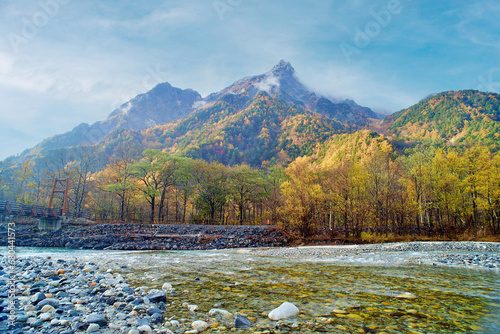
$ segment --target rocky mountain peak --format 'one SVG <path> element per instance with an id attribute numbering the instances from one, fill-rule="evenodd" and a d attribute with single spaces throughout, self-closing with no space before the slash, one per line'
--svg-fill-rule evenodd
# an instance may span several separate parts
<path id="1" fill-rule="evenodd" d="M 272 68 L 272 70 L 268 73 L 272 73 L 275 76 L 281 77 L 286 76 L 292 76 L 296 73 L 294 69 L 290 63 L 284 60 L 280 60 L 280 62 Z"/>

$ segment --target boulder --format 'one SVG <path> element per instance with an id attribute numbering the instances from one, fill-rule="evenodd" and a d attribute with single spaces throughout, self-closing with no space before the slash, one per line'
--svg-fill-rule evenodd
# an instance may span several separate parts
<path id="1" fill-rule="evenodd" d="M 288 318 L 293 317 L 299 314 L 299 309 L 293 304 L 289 302 L 285 302 L 282 304 L 277 308 L 271 311 L 268 315 L 269 319 L 275 321 Z"/>

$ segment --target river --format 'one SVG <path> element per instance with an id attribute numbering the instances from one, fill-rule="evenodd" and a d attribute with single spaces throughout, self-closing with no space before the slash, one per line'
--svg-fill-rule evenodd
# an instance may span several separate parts
<path id="1" fill-rule="evenodd" d="M 101 269 L 121 273 L 131 285 L 160 289 L 165 282 L 172 284 L 175 289 L 169 300 L 169 313 L 179 318 L 196 319 L 182 304 L 186 303 L 199 305 L 200 312 L 206 312 L 215 307 L 242 314 L 250 319 L 257 330 L 272 328 L 277 332 L 287 332 L 295 329 L 299 332 L 368 333 L 500 333 L 500 272 L 494 271 L 415 264 L 415 258 L 425 258 L 430 255 L 411 252 L 395 252 L 371 253 L 329 258 L 287 258 L 258 255 L 249 250 L 179 251 L 157 251 L 139 252 L 76 250 L 41 248 L 16 248 L 18 257 L 35 256 L 78 260 L 97 263 Z M 298 317 L 283 321 L 278 324 L 270 322 L 266 315 L 271 310 L 286 301 L 295 304 L 301 311 Z"/>

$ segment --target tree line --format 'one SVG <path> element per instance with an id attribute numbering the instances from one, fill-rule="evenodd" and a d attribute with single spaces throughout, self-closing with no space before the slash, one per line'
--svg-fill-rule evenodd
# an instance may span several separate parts
<path id="1" fill-rule="evenodd" d="M 27 161 L 17 168 L 3 164 L 0 168 L 0 198 L 14 198 L 20 203 L 47 205 L 54 177 L 66 177 L 70 179 L 70 205 L 73 212 L 91 212 L 99 221 L 112 221 L 166 223 L 235 224 L 278 224 L 292 233 L 305 237 L 320 233 L 343 238 L 359 238 L 365 233 L 384 235 L 456 235 L 466 232 L 500 234 L 500 155 L 491 152 L 484 146 L 458 147 L 419 146 L 395 153 L 391 145 L 380 145 L 361 155 L 335 159 L 299 157 L 285 168 L 279 167 L 256 169 L 246 165 L 226 166 L 222 164 L 172 155 L 159 150 L 147 149 L 139 156 L 133 146 L 124 144 L 108 159 L 95 147 L 83 147 L 76 150 L 58 150 L 45 157 Z"/>

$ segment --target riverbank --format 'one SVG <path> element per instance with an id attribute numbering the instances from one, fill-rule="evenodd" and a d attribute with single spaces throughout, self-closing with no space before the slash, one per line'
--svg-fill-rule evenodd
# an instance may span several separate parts
<path id="1" fill-rule="evenodd" d="M 59 247 L 73 249 L 120 250 L 204 250 L 249 247 L 278 247 L 285 246 L 288 241 L 285 235 L 273 226 L 264 225 L 256 226 L 186 225 L 167 225 L 136 223 L 132 224 L 124 223 L 105 223 L 101 224 L 80 222 L 81 223 L 64 223 L 60 230 L 51 232 L 41 231 L 35 223 L 16 223 L 15 228 L 16 233 L 15 244 L 20 247 Z M 5 222 L 0 228 L 0 246 L 7 246 L 7 230 Z"/>
<path id="2" fill-rule="evenodd" d="M 9 275 L 2 270 L 7 267 L 6 256 L 0 256 L 0 293 L 2 300 L 0 307 L 0 333 L 25 334 L 39 334 L 52 333 L 69 334 L 85 332 L 94 333 L 118 333 L 122 334 L 157 333 L 196 333 L 208 327 L 207 316 L 199 312 L 199 320 L 189 323 L 181 319 L 177 320 L 169 311 L 171 304 L 167 302 L 167 296 L 176 292 L 169 283 L 164 284 L 162 290 L 138 288 L 133 289 L 120 274 L 102 270 L 94 263 L 83 263 L 72 260 L 54 260 L 38 257 L 17 259 L 14 272 Z M 6 299 L 7 295 L 14 292 L 14 298 Z M 216 319 L 214 315 L 212 326 Z"/>

